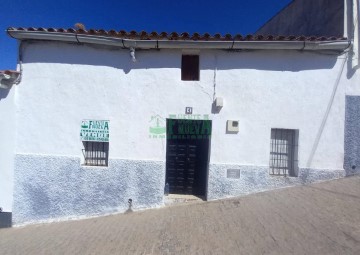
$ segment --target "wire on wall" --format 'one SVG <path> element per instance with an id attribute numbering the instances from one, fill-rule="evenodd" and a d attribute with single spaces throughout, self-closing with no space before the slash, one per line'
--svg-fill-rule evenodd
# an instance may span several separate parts
<path id="1" fill-rule="evenodd" d="M 213 83 L 213 101 L 215 101 L 216 97 L 216 84 L 217 68 L 217 55 L 215 55 L 215 64 L 214 68 Z"/>

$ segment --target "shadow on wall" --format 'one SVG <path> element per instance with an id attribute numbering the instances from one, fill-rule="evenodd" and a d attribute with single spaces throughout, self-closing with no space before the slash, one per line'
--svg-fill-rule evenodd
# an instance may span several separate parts
<path id="1" fill-rule="evenodd" d="M 48 42 L 36 43 L 28 42 L 24 47 L 24 56 L 23 63 L 52 63 L 71 64 L 101 66 L 107 66 L 123 70 L 127 74 L 133 69 L 170 68 L 181 68 L 181 50 L 136 50 L 135 56 L 138 62 L 132 62 L 130 55 L 129 49 L 91 45 L 68 43 Z M 325 55 L 310 52 L 296 51 L 299 53 L 294 55 L 294 51 L 286 50 L 276 50 L 270 51 L 266 50 L 238 51 L 219 51 L 205 51 L 201 54 L 200 63 L 200 68 L 204 70 L 208 69 L 213 70 L 216 65 L 217 70 L 244 69 L 283 71 L 297 72 L 302 70 L 325 69 L 332 69 L 337 60 L 337 55 Z M 215 54 L 218 56 L 215 61 Z M 31 51 L 27 50 L 31 47 Z"/>
<path id="2" fill-rule="evenodd" d="M 30 197 L 35 199 L 31 200 L 30 201 L 31 209 L 30 211 L 35 215 L 33 216 L 37 216 L 51 215 L 52 210 L 54 206 L 49 198 L 49 195 L 47 194 L 47 190 L 40 186 L 41 185 L 37 186 L 30 183 L 26 183 L 25 185 L 24 183 L 24 189 L 25 191 L 29 196 Z"/>
<path id="3" fill-rule="evenodd" d="M 349 50 L 348 54 L 347 65 L 347 79 L 351 79 L 356 72 L 360 67 L 358 64 L 355 66 L 353 66 L 353 58 L 350 56 L 354 56 L 354 51 L 352 46 Z"/>
<path id="4" fill-rule="evenodd" d="M 269 71 L 283 71 L 296 72 L 304 70 L 329 69 L 333 68 L 337 61 L 337 55 L 324 55 L 312 52 L 285 50 L 253 50 L 251 51 L 242 51 L 238 52 L 224 51 L 224 54 L 217 57 L 217 70 L 246 69 Z M 214 69 L 213 65 L 205 63 L 202 67 L 202 69 Z"/>

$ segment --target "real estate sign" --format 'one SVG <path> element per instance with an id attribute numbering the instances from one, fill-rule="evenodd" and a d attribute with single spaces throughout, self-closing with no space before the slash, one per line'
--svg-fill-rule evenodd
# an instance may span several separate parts
<path id="1" fill-rule="evenodd" d="M 105 142 L 109 142 L 109 120 L 83 120 L 81 124 L 81 128 L 80 135 L 81 141 Z"/>

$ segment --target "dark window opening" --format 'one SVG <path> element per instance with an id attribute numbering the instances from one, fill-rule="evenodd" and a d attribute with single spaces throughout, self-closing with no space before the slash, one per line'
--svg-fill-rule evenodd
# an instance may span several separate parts
<path id="1" fill-rule="evenodd" d="M 271 129 L 271 139 L 270 162 L 270 175 L 290 176 L 294 177 L 298 176 L 298 130 L 282 129 Z"/>
<path id="2" fill-rule="evenodd" d="M 91 166 L 108 166 L 108 159 L 109 143 L 107 142 L 94 142 L 87 141 L 83 142 L 84 147 L 83 151 L 84 159 L 84 165 Z"/>
<path id="3" fill-rule="evenodd" d="M 182 55 L 181 77 L 182 80 L 187 81 L 198 81 L 199 79 L 199 56 L 197 55 Z"/>

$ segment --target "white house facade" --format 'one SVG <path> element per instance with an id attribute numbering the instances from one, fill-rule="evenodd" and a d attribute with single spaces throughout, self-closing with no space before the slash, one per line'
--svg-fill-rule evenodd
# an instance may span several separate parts
<path id="1" fill-rule="evenodd" d="M 0 89 L 1 139 L 0 149 L 1 179 L 0 205 L 4 211 L 12 213 L 12 224 L 20 224 L 101 215 L 127 211 L 131 200 L 133 209 L 160 207 L 164 205 L 164 193 L 194 194 L 208 201 L 278 188 L 344 177 L 360 171 L 359 147 L 360 143 L 360 91 L 357 56 L 358 40 L 356 30 L 348 28 L 346 38 L 278 37 L 229 37 L 144 33 L 93 30 L 10 28 L 7 34 L 19 40 L 19 73 L 14 73 L 14 85 Z M 346 19 L 357 20 L 356 8 L 346 8 Z"/>

